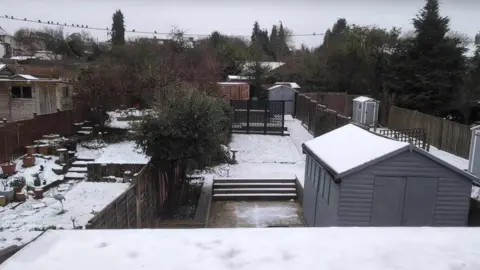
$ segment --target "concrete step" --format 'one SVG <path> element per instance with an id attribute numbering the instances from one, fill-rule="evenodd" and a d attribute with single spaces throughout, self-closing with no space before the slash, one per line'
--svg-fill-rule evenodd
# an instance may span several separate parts
<path id="1" fill-rule="evenodd" d="M 78 157 L 77 156 L 76 161 L 83 161 L 87 162 L 94 161 L 96 160 L 92 158 L 88 158 Z"/>
<path id="2" fill-rule="evenodd" d="M 86 173 L 70 172 L 69 172 L 65 175 L 64 180 L 81 180 L 85 179 L 86 175 Z"/>
<path id="3" fill-rule="evenodd" d="M 270 178 L 266 179 L 258 178 L 214 178 L 213 181 L 214 185 L 216 183 L 295 183 L 297 179 L 293 178 Z"/>
<path id="4" fill-rule="evenodd" d="M 83 173 L 87 173 L 87 167 L 72 167 L 67 171 L 70 172 Z"/>
<path id="5" fill-rule="evenodd" d="M 237 182 L 229 183 L 216 183 L 216 181 L 213 185 L 214 188 L 295 188 L 296 184 L 293 182 L 285 182 L 287 183 L 277 182 L 259 183 L 251 182 L 235 183 Z"/>
<path id="6" fill-rule="evenodd" d="M 93 127 L 86 126 L 82 126 L 81 129 L 86 131 L 90 131 L 93 130 Z"/>
<path id="7" fill-rule="evenodd" d="M 84 161 L 76 161 L 72 163 L 72 167 L 87 167 L 88 162 Z"/>
<path id="8" fill-rule="evenodd" d="M 283 201 L 287 200 L 296 199 L 297 196 L 296 193 L 239 193 L 235 194 L 214 194 L 213 196 L 213 200 L 235 200 L 244 201 L 263 200 L 261 201 L 278 200 Z"/>
<path id="9" fill-rule="evenodd" d="M 81 130 L 76 133 L 84 136 L 91 135 L 92 133 L 92 131 Z"/>
<path id="10" fill-rule="evenodd" d="M 213 190 L 213 194 L 229 194 L 256 193 L 263 193 L 267 194 L 274 193 L 295 193 L 297 189 L 293 188 L 214 188 Z"/>

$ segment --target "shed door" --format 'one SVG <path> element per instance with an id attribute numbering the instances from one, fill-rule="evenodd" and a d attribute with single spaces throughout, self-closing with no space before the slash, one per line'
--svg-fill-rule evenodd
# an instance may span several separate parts
<path id="1" fill-rule="evenodd" d="M 371 225 L 376 226 L 400 226 L 402 223 L 402 214 L 406 181 L 406 178 L 402 177 L 375 177 L 374 190 L 374 194 L 371 218 Z"/>
<path id="2" fill-rule="evenodd" d="M 366 105 L 365 112 L 365 120 L 364 124 L 369 125 L 373 125 L 375 121 L 375 117 L 376 103 L 374 102 L 366 102 L 365 107 Z"/>
<path id="3" fill-rule="evenodd" d="M 437 178 L 423 177 L 408 177 L 405 195 L 405 201 L 403 215 L 403 225 L 408 226 L 432 226 L 433 224 L 436 201 L 438 180 Z"/>

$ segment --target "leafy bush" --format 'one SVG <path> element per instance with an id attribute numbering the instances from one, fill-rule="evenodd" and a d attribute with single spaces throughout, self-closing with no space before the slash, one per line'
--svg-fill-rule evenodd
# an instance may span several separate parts
<path id="1" fill-rule="evenodd" d="M 178 98 L 176 98 L 168 106 L 155 108 L 155 112 L 147 116 L 139 127 L 136 143 L 146 154 L 152 157 L 152 161 L 162 162 L 163 161 L 187 161 L 191 169 L 200 169 L 218 162 L 225 161 L 225 156 L 219 158 L 219 153 L 222 153 L 221 144 L 226 144 L 228 140 L 232 112 L 229 105 L 223 100 L 209 96 L 202 92 L 195 90 L 182 91 Z"/>

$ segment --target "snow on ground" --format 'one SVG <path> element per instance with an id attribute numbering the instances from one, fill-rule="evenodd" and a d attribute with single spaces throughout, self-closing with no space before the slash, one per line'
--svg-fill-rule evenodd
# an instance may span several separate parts
<path id="1" fill-rule="evenodd" d="M 130 184 L 94 182 L 82 182 L 75 186 L 76 181 L 70 181 L 70 184 L 63 184 L 56 188 L 45 193 L 45 198 L 40 200 L 35 200 L 30 198 L 23 204 L 12 203 L 4 207 L 0 208 L 0 250 L 12 245 L 20 245 L 28 242 L 38 235 L 47 227 L 54 226 L 57 228 L 72 229 L 73 225 L 71 218 L 75 218 L 75 226 L 85 226 L 88 221 L 94 216 L 94 212 L 98 212 L 128 188 Z M 51 196 L 55 194 L 60 194 L 64 195 L 65 199 L 63 203 L 65 212 L 61 213 L 61 204 Z M 11 208 L 17 206 L 14 210 Z"/>
<path id="2" fill-rule="evenodd" d="M 129 109 L 112 111 L 106 113 L 109 115 L 109 120 L 106 124 L 107 127 L 122 129 L 131 129 L 133 124 L 141 122 L 141 118 L 150 112 L 147 110 L 140 110 L 133 108 Z"/>
<path id="3" fill-rule="evenodd" d="M 245 163 L 295 163 L 301 158 L 292 140 L 289 136 L 263 135 L 238 134 L 234 134 L 229 148 L 237 150 L 236 159 L 239 163 L 247 162 Z"/>
<path id="4" fill-rule="evenodd" d="M 109 144 L 99 149 L 88 149 L 79 145 L 77 148 L 77 156 L 80 158 L 84 158 L 95 159 L 94 163 L 119 164 L 146 164 L 149 162 L 150 158 L 141 152 L 136 146 L 135 142 L 131 141 L 125 141 L 123 142 Z"/>
<path id="5" fill-rule="evenodd" d="M 7 182 L 11 181 L 18 177 L 24 177 L 26 181 L 26 185 L 34 186 L 34 182 L 35 178 L 34 174 L 40 173 L 40 166 L 44 166 L 44 170 L 39 176 L 41 180 L 41 186 L 44 186 L 46 184 L 49 184 L 57 180 L 63 180 L 64 176 L 55 174 L 51 169 L 61 169 L 61 166 L 55 163 L 59 158 L 55 156 L 46 156 L 36 155 L 36 161 L 35 166 L 27 168 L 23 168 L 23 162 L 22 158 L 15 160 L 17 173 L 14 175 L 9 177 Z M 45 184 L 44 184 L 43 180 L 45 180 Z"/>
<path id="6" fill-rule="evenodd" d="M 480 239 L 480 230 L 471 228 L 435 228 L 429 227 L 407 228 L 331 228 L 210 229 L 206 230 L 161 230 L 157 229 L 133 230 L 87 230 L 53 231 L 47 232 L 34 242 L 21 250 L 0 266 L 0 270 L 37 269 L 64 269 L 77 270 L 92 269 L 115 270 L 128 270 L 141 268 L 147 270 L 159 269 L 159 261 L 165 269 L 235 269 L 239 270 L 260 269 L 288 270 L 293 269 L 327 269 L 346 270 L 357 269 L 380 270 L 409 270 L 424 269 L 447 270 L 455 269 L 472 270 L 480 270 L 480 250 L 478 246 Z M 182 254 L 180 260 L 177 254 Z"/>

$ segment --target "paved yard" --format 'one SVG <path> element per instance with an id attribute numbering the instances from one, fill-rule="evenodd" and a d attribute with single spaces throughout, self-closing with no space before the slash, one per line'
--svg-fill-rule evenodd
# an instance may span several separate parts
<path id="1" fill-rule="evenodd" d="M 252 227 L 259 228 L 271 226 L 285 225 L 295 227 L 303 227 L 303 221 L 301 218 L 301 207 L 298 202 L 280 201 L 214 201 L 211 206 L 209 222 L 209 228 L 225 228 L 248 227 Z"/>

